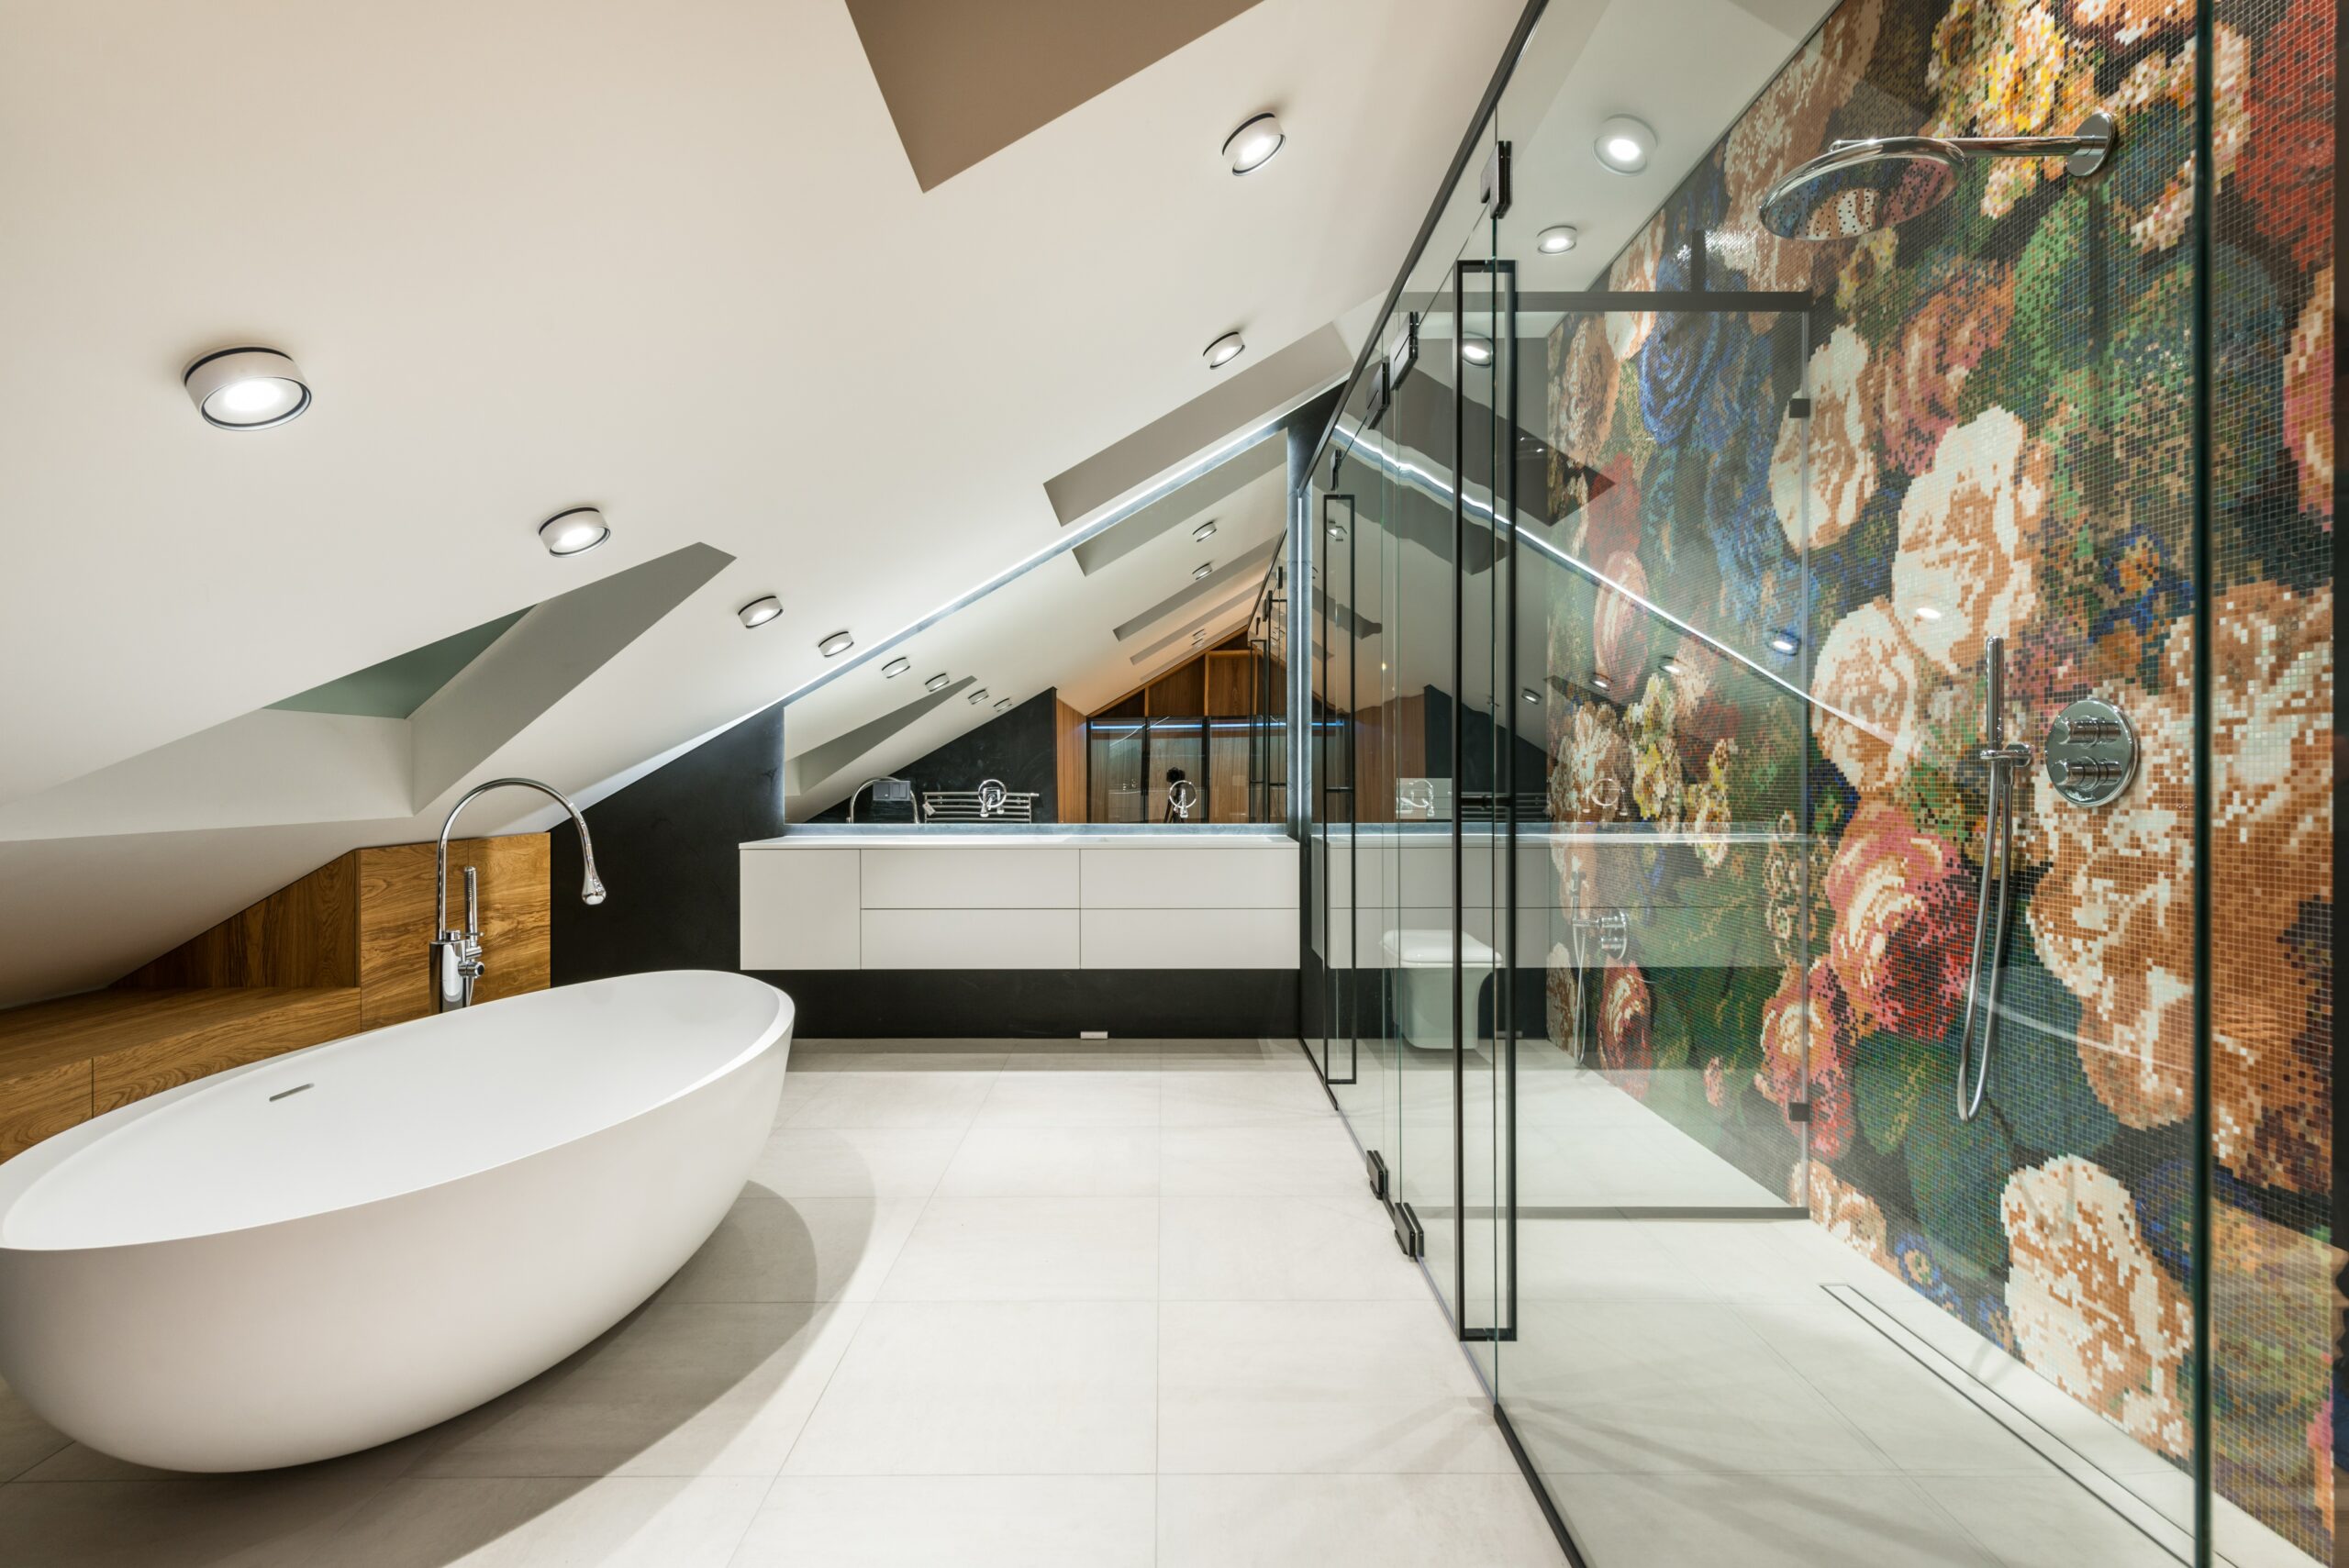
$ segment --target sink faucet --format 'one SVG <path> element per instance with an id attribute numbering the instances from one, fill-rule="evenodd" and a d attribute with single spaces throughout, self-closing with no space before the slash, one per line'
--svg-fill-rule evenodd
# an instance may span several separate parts
<path id="1" fill-rule="evenodd" d="M 474 786 L 455 803 L 444 822 L 435 850 L 435 937 L 429 944 L 430 978 L 435 1013 L 471 1006 L 477 981 L 486 969 L 482 958 L 476 867 L 464 869 L 465 927 L 452 929 L 448 919 L 448 844 L 455 821 L 466 805 L 488 791 L 510 785 L 537 789 L 567 810 L 578 833 L 584 869 L 581 900 L 591 906 L 602 904 L 607 895 L 596 867 L 588 828 L 580 811 L 564 795 L 541 782 L 521 778 L 499 778 Z"/>

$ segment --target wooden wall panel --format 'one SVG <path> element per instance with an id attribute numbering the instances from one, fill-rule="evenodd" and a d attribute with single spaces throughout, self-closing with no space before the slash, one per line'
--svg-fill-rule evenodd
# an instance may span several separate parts
<path id="1" fill-rule="evenodd" d="M 359 984 L 357 854 L 346 853 L 180 946 L 117 983 L 119 987 L 144 989 L 250 986 L 295 987 L 350 986 Z"/>
<path id="2" fill-rule="evenodd" d="M 89 1118 L 92 1113 L 92 1063 L 86 1059 L 0 1076 L 0 1160 L 4 1160 Z"/>
<path id="3" fill-rule="evenodd" d="M 363 1028 L 371 1029 L 425 1016 L 431 1010 L 427 947 L 434 933 L 433 845 L 428 843 L 390 846 L 357 851 L 361 917 L 358 940 Z M 453 924 L 462 921 L 462 867 L 479 867 L 484 973 L 476 992 L 477 1001 L 487 1001 L 547 987 L 550 983 L 551 864 L 546 834 L 451 841 L 450 851 L 450 917 Z"/>
<path id="4" fill-rule="evenodd" d="M 1206 656 L 1205 716 L 1211 717 L 1245 717 L 1255 710 L 1255 654 L 1247 651 L 1216 651 Z"/>
<path id="5" fill-rule="evenodd" d="M 235 1067 L 361 1031 L 361 994 L 355 987 L 297 990 L 258 988 L 193 993 L 167 1028 L 136 1043 L 100 1054 L 89 1062 L 93 1115 L 100 1114 L 164 1090 Z"/>
<path id="6" fill-rule="evenodd" d="M 1085 714 L 1054 696 L 1053 722 L 1056 739 L 1056 788 L 1059 806 L 1058 819 L 1062 824 L 1083 823 L 1088 819 L 1087 721 Z"/>
<path id="7" fill-rule="evenodd" d="M 109 989 L 0 1013 L 0 1160 L 96 1114 L 229 1068 L 427 1014 L 430 1006 L 426 957 L 433 926 L 433 845 L 424 843 L 361 850 L 339 858 L 141 968 Z M 462 919 L 462 868 L 480 867 L 486 972 L 475 995 L 484 1002 L 550 984 L 550 844 L 545 834 L 451 842 L 452 914 Z"/>
<path id="8" fill-rule="evenodd" d="M 1191 661 L 1169 672 L 1149 684 L 1145 695 L 1146 711 L 1150 716 L 1191 717 L 1203 714 L 1206 694 L 1205 663 L 1203 659 Z"/>

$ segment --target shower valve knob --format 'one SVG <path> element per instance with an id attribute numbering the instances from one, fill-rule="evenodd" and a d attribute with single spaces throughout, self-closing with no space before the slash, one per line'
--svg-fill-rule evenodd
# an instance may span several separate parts
<path id="1" fill-rule="evenodd" d="M 2060 796 L 2076 806 L 2094 806 L 2109 804 L 2127 788 L 2138 765 L 2139 747 L 2133 729 L 2121 710 L 2102 698 L 2087 698 L 2069 705 L 2050 723 L 2045 753 L 2045 778 Z"/>

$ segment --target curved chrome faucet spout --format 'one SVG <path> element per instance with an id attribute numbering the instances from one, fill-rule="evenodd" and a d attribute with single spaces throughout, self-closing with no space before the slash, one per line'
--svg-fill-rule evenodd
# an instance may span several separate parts
<path id="1" fill-rule="evenodd" d="M 552 799 L 569 814 L 579 838 L 583 864 L 582 901 L 590 906 L 601 905 L 607 894 L 596 870 L 590 833 L 580 809 L 562 793 L 541 782 L 527 778 L 508 777 L 486 781 L 467 791 L 451 808 L 437 840 L 435 853 L 435 923 L 430 952 L 435 1011 L 470 1006 L 475 983 L 484 972 L 472 869 L 467 872 L 467 926 L 462 931 L 450 927 L 448 914 L 448 846 L 456 820 L 465 806 L 481 795 L 506 786 L 533 788 Z"/>

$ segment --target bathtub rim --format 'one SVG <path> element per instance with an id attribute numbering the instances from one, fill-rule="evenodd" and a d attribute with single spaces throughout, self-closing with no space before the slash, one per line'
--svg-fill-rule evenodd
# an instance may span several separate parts
<path id="1" fill-rule="evenodd" d="M 114 1108 L 53 1135 L 0 1164 L 0 1254 L 51 1257 L 190 1244 L 229 1235 L 250 1235 L 335 1215 L 351 1214 L 495 1172 L 596 1137 L 674 1103 L 744 1069 L 783 1041 L 787 1046 L 796 1019 L 796 1003 L 782 989 L 736 971 L 677 969 L 607 977 L 525 993 L 476 1005 L 476 1011 L 523 1004 L 559 993 L 619 985 L 653 975 L 712 976 L 759 985 L 775 997 L 775 1012 L 751 1042 L 717 1066 L 664 1095 L 556 1141 L 535 1143 L 505 1158 L 351 1202 L 313 1208 L 250 1224 L 128 1240 L 56 1246 L 9 1240 L 4 1233 L 8 1214 L 60 1167 L 98 1141 L 173 1104 L 221 1087 L 242 1077 L 294 1060 L 375 1041 L 404 1029 L 434 1023 L 446 1015 L 429 1015 L 238 1065 Z"/>

